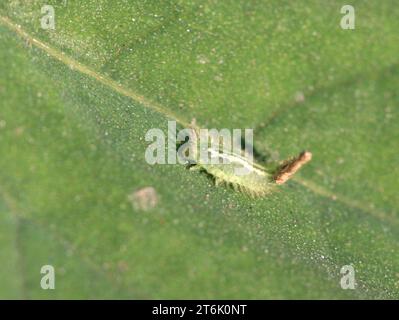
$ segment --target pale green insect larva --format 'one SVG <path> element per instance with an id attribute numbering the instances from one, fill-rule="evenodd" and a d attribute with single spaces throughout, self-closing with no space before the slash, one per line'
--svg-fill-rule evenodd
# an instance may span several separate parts
<path id="1" fill-rule="evenodd" d="M 195 123 L 192 123 L 192 131 L 190 139 L 190 148 L 194 155 L 191 159 L 193 164 L 189 169 L 196 170 L 203 170 L 213 177 L 216 185 L 223 185 L 230 186 L 234 189 L 247 194 L 253 197 L 266 195 L 279 185 L 284 183 L 297 171 L 306 163 L 311 159 L 312 155 L 310 152 L 304 151 L 297 157 L 284 162 L 275 173 L 268 172 L 265 168 L 257 164 L 249 157 L 241 153 L 226 151 L 217 143 L 206 149 L 208 157 L 211 161 L 206 162 L 198 161 L 199 157 L 197 147 L 198 128 L 195 127 Z M 237 170 L 243 169 L 247 169 L 245 174 L 237 174 Z M 218 160 L 214 165 L 212 160 Z"/>
<path id="2" fill-rule="evenodd" d="M 216 185 L 223 185 L 230 186 L 235 190 L 242 192 L 254 197 L 259 196 L 263 196 L 269 193 L 277 186 L 273 179 L 273 175 L 269 173 L 263 168 L 251 162 L 245 157 L 231 153 L 223 152 L 209 148 L 208 151 L 213 159 L 215 157 L 220 157 L 220 164 L 213 164 L 209 163 L 207 164 L 199 163 L 191 167 L 190 169 L 204 170 L 214 178 Z M 242 175 L 237 175 L 236 170 L 241 169 L 245 167 L 249 169 L 247 174 Z"/>

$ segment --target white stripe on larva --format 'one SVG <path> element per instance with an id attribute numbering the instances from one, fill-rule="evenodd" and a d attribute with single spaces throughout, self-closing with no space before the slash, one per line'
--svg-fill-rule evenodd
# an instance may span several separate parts
<path id="1" fill-rule="evenodd" d="M 221 157 L 219 158 L 225 159 L 231 162 L 232 163 L 240 164 L 245 168 L 251 171 L 255 171 L 256 173 L 260 175 L 265 176 L 266 174 L 265 172 L 254 167 L 253 162 L 248 159 L 247 159 L 235 154 L 221 153 L 218 151 L 211 148 L 208 148 L 208 152 L 212 154 L 216 157 Z"/>

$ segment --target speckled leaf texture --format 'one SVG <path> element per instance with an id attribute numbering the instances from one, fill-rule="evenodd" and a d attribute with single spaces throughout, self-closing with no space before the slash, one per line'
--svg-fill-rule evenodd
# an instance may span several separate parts
<path id="1" fill-rule="evenodd" d="M 356 29 L 344 30 L 340 27 L 342 1 L 266 1 L 246 0 L 206 1 L 2 0 L 0 8 L 0 298 L 33 299 L 196 299 L 399 299 L 399 110 L 399 7 L 396 1 L 350 1 L 356 13 Z M 251 198 L 230 188 L 215 185 L 210 177 L 181 165 L 148 165 L 144 157 L 146 148 L 145 133 L 153 127 L 167 131 L 167 120 L 177 120 L 183 128 L 193 117 L 202 128 L 254 128 L 254 148 L 260 161 L 280 161 L 307 149 L 313 153 L 313 160 L 291 180 L 266 197 Z M 43 290 L 40 285 L 42 265 L 54 265 L 56 279 L 55 290 Z M 55 6 L 55 30 L 42 30 L 41 25 L 41 7 L 46 4 Z M 341 267 L 351 264 L 355 271 L 356 286 L 354 290 L 341 289 Z M 143 193 L 152 196 L 150 204 L 139 202 Z"/>

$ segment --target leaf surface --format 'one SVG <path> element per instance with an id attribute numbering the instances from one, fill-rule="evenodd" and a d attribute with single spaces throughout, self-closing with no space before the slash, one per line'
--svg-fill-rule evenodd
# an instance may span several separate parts
<path id="1" fill-rule="evenodd" d="M 0 178 L 2 234 L 0 238 L 2 287 L 0 297 L 57 298 L 397 298 L 399 261 L 397 197 L 399 174 L 397 167 L 398 115 L 398 9 L 391 2 L 375 3 L 354 2 L 358 18 L 355 31 L 340 30 L 340 3 L 302 2 L 198 2 L 178 1 L 169 3 L 90 1 L 53 1 L 56 14 L 56 31 L 44 31 L 40 27 L 42 1 L 5 1 L 0 6 L 0 125 Z M 153 127 L 167 131 L 167 121 L 177 119 L 184 127 L 194 116 L 202 127 L 255 128 L 255 149 L 267 160 L 281 160 L 304 149 L 312 150 L 315 159 L 296 178 L 268 197 L 253 199 L 227 188 L 216 187 L 207 175 L 189 171 L 179 165 L 150 166 L 145 161 L 145 133 Z M 157 194 L 156 206 L 146 211 L 138 209 L 131 196 L 134 191 L 152 186 Z M 357 290 L 342 290 L 340 286 L 340 267 L 352 264 L 356 269 Z M 56 268 L 56 290 L 41 290 L 40 285 L 40 267 L 48 263 Z"/>

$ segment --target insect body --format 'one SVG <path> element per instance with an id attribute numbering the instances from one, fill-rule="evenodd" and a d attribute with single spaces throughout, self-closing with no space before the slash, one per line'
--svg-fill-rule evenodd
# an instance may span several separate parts
<path id="1" fill-rule="evenodd" d="M 243 156 L 209 148 L 208 152 L 210 159 L 209 163 L 204 163 L 200 162 L 191 167 L 193 170 L 197 169 L 204 170 L 214 178 L 216 185 L 224 185 L 233 187 L 236 190 L 250 195 L 251 196 L 263 196 L 270 192 L 275 185 L 272 175 L 259 166 L 253 163 Z M 217 164 L 213 164 L 215 158 L 218 158 Z M 242 174 L 237 174 L 242 170 Z"/>
<path id="2" fill-rule="evenodd" d="M 216 185 L 225 185 L 233 187 L 235 190 L 240 191 L 254 197 L 257 196 L 263 196 L 271 192 L 276 186 L 284 183 L 288 180 L 306 163 L 311 160 L 312 154 L 307 151 L 303 152 L 297 157 L 284 162 L 275 172 L 270 172 L 253 161 L 252 157 L 238 148 L 233 148 L 233 150 L 226 150 L 218 141 L 211 143 L 211 147 L 207 145 L 199 147 L 206 152 L 198 152 L 198 143 L 197 145 L 198 129 L 192 121 L 189 146 L 190 156 L 187 162 L 191 164 L 190 170 L 203 170 L 213 177 Z"/>

